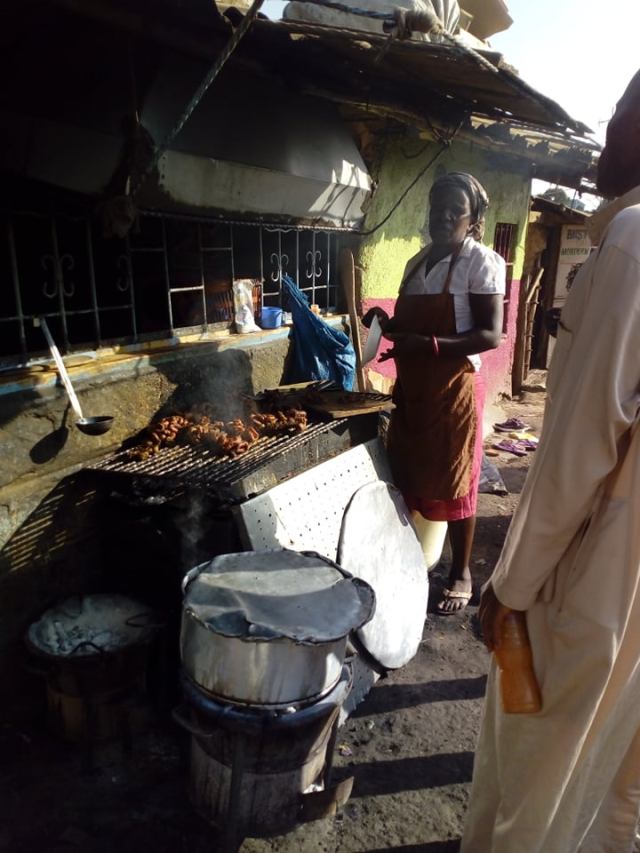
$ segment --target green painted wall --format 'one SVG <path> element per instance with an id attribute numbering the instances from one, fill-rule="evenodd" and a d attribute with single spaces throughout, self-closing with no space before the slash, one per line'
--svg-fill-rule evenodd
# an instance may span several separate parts
<path id="1" fill-rule="evenodd" d="M 474 174 L 484 185 L 489 195 L 490 205 L 487 215 L 485 242 L 492 246 L 496 221 L 518 223 L 517 246 L 513 276 L 514 280 L 520 279 L 524 257 L 524 245 L 530 195 L 530 181 L 526 163 L 519 172 L 517 165 L 468 143 L 454 142 L 423 175 L 384 226 L 363 241 L 359 254 L 359 263 L 363 270 L 362 299 L 395 298 L 406 262 L 425 243 L 428 194 L 435 177 L 443 171 L 465 171 Z M 367 214 L 365 229 L 370 229 L 384 218 L 405 189 L 425 167 L 439 149 L 436 143 L 431 144 L 417 157 L 410 156 L 419 146 L 404 139 L 388 144 L 376 177 L 378 185 Z"/>

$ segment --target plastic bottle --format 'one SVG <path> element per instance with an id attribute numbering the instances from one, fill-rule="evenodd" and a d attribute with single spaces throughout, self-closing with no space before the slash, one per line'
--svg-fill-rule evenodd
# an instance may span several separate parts
<path id="1" fill-rule="evenodd" d="M 500 683 L 503 708 L 505 713 L 514 714 L 536 713 L 542 709 L 541 694 L 533 667 L 532 655 L 526 623 L 525 613 L 518 611 L 511 611 L 504 620 L 500 642 L 500 646 L 495 649 L 495 654 L 500 673 Z"/>

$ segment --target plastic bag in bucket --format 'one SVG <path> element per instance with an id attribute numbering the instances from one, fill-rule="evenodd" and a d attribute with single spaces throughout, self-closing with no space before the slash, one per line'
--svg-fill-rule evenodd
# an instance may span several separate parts
<path id="1" fill-rule="evenodd" d="M 289 381 L 295 382 L 331 379 L 345 390 L 351 390 L 354 382 L 356 361 L 354 349 L 347 335 L 341 331 L 330 326 L 319 316 L 311 311 L 307 297 L 290 277 L 285 275 L 282 280 L 285 290 L 288 295 L 293 321 L 293 333 L 294 345 Z"/>

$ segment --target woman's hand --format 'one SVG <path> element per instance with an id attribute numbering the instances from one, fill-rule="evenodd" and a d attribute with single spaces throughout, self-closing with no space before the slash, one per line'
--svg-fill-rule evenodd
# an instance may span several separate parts
<path id="1" fill-rule="evenodd" d="M 410 355 L 416 353 L 430 355 L 434 355 L 434 348 L 432 338 L 409 332 L 395 332 L 389 330 L 383 334 L 386 339 L 394 343 L 394 348 L 396 352 L 402 355 Z"/>
<path id="2" fill-rule="evenodd" d="M 382 353 L 378 360 L 380 362 L 399 356 L 410 356 L 419 354 L 423 356 L 435 355 L 435 352 L 432 338 L 419 335 L 415 333 L 386 331 L 383 336 L 393 343 L 393 348 Z"/>
<path id="3" fill-rule="evenodd" d="M 385 310 L 377 306 L 374 306 L 366 312 L 362 319 L 362 323 L 366 328 L 370 328 L 373 322 L 374 317 L 377 317 L 383 333 L 391 321 Z"/>
<path id="4" fill-rule="evenodd" d="M 396 354 L 395 347 L 381 353 L 377 360 L 380 363 L 394 358 Z"/>
<path id="5" fill-rule="evenodd" d="M 490 652 L 499 647 L 504 620 L 512 610 L 501 603 L 497 597 L 490 582 L 482 592 L 479 608 L 479 618 L 483 639 L 486 646 Z"/>

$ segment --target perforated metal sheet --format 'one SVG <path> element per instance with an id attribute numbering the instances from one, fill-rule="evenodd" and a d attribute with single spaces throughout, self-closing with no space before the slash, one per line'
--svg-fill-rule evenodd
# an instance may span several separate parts
<path id="1" fill-rule="evenodd" d="M 378 438 L 345 452 L 281 484 L 235 508 L 245 547 L 255 550 L 272 550 L 284 547 L 296 550 L 312 550 L 335 561 L 344 512 L 353 495 L 361 486 L 374 481 L 391 479 L 385 451 Z"/>

